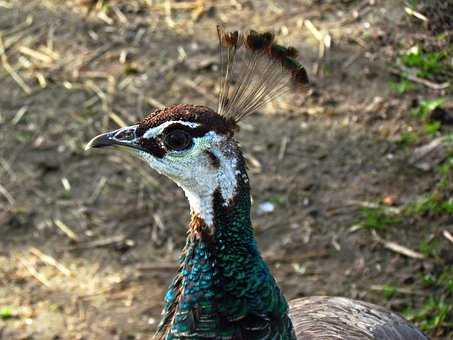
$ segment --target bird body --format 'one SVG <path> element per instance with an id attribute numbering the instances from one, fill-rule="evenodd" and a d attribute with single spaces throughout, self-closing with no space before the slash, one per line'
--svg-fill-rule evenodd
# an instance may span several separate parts
<path id="1" fill-rule="evenodd" d="M 424 334 L 402 317 L 380 306 L 366 302 L 340 297 L 315 296 L 297 299 L 290 301 L 290 316 L 297 335 L 297 339 L 304 340 L 346 339 L 351 340 L 424 340 L 428 339 Z"/>
<path id="2" fill-rule="evenodd" d="M 238 121 L 271 99 L 292 88 L 304 88 L 308 81 L 304 68 L 295 60 L 296 50 L 273 43 L 273 34 L 250 31 L 247 35 L 236 32 L 225 32 L 219 27 L 221 71 L 219 105 L 217 112 L 206 107 L 190 105 L 176 105 L 153 112 L 137 124 L 96 136 L 87 147 L 102 147 L 112 145 L 123 145 L 131 148 L 152 168 L 168 177 L 184 190 L 191 208 L 191 220 L 188 227 L 186 244 L 181 255 L 179 269 L 166 294 L 162 320 L 155 336 L 160 339 L 301 339 L 307 340 L 324 339 L 381 339 L 420 340 L 428 338 L 401 317 L 378 306 L 344 298 L 314 297 L 295 300 L 288 304 L 258 249 L 250 217 L 250 188 L 244 158 L 234 136 Z M 236 54 L 242 48 L 246 54 L 239 66 L 235 67 Z M 240 77 L 233 82 L 235 71 Z"/>

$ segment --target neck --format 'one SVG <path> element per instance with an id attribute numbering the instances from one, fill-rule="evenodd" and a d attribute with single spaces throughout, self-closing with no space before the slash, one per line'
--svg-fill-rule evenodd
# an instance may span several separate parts
<path id="1" fill-rule="evenodd" d="M 228 338 L 240 335 L 246 338 L 259 338 L 263 335 L 278 335 L 283 339 L 292 339 L 292 326 L 287 315 L 287 304 L 268 268 L 258 251 L 250 218 L 250 198 L 248 181 L 244 166 L 241 166 L 237 174 L 237 185 L 234 197 L 227 203 L 218 189 L 211 198 L 213 210 L 213 226 L 208 226 L 198 214 L 192 214 L 192 220 L 189 226 L 187 242 L 181 257 L 181 266 L 165 297 L 164 317 L 160 329 L 162 338 L 170 339 L 182 337 L 201 337 Z"/>

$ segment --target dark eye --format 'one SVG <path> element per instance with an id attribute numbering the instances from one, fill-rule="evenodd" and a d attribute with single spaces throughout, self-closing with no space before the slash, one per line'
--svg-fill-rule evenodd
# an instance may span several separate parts
<path id="1" fill-rule="evenodd" d="M 167 148 L 177 151 L 181 151 L 185 149 L 186 149 L 192 145 L 192 139 L 191 135 L 187 132 L 183 130 L 174 130 L 170 132 L 164 137 L 164 143 Z"/>

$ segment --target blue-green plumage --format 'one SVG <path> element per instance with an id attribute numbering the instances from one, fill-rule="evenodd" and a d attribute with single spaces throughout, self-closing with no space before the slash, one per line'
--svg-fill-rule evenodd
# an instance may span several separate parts
<path id="1" fill-rule="evenodd" d="M 165 297 L 164 316 L 160 326 L 162 337 L 166 339 L 197 339 L 204 338 L 227 339 L 296 339 L 288 313 L 288 305 L 267 266 L 258 251 L 250 218 L 250 198 L 248 182 L 245 173 L 245 167 L 241 164 L 241 172 L 238 177 L 239 184 L 234 200 L 225 204 L 220 193 L 214 193 L 215 230 L 213 235 L 209 235 L 209 231 L 205 230 L 198 234 L 190 233 L 181 257 L 181 266 Z"/>

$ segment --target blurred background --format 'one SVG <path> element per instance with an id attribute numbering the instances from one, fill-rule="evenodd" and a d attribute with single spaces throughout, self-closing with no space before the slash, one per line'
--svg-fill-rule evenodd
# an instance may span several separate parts
<path id="1" fill-rule="evenodd" d="M 310 0 L 272 1 L 245 0 L 115 1 L 0 0 L 0 339 L 149 339 L 158 324 L 164 293 L 176 269 L 177 254 L 184 243 L 189 207 L 181 190 L 128 153 L 113 149 L 84 153 L 84 144 L 99 132 L 131 124 L 159 107 L 182 102 L 216 107 L 217 79 L 217 22 L 234 29 L 272 30 L 280 43 L 296 46 L 313 82 L 308 94 L 287 94 L 242 122 L 238 136 L 247 157 L 253 193 L 253 218 L 260 246 L 288 299 L 310 295 L 339 295 L 376 302 L 403 314 L 434 339 L 453 339 L 453 200 L 452 1 Z"/>

